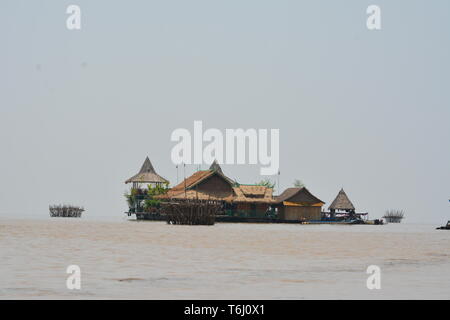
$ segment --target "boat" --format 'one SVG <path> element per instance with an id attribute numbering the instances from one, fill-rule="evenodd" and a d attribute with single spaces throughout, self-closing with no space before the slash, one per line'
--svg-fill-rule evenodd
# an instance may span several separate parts
<path id="1" fill-rule="evenodd" d="M 372 220 L 366 220 L 365 219 L 364 224 L 373 225 L 383 225 L 384 223 L 383 219 L 376 219 Z"/>
<path id="2" fill-rule="evenodd" d="M 450 230 L 450 219 L 445 226 L 442 226 L 435 229 L 439 230 Z"/>
<path id="3" fill-rule="evenodd" d="M 304 222 L 307 224 L 328 224 L 347 225 L 360 224 L 364 224 L 364 221 L 360 219 L 352 219 L 334 220 L 329 219 L 327 220 L 311 220 Z"/>

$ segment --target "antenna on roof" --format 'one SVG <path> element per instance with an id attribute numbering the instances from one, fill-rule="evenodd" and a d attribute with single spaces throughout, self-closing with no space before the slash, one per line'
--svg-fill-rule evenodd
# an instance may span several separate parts
<path id="1" fill-rule="evenodd" d="M 186 165 L 187 164 L 183 163 L 183 167 L 184 181 L 184 188 L 185 198 L 187 197 L 186 190 L 186 176 L 185 171 Z"/>
<path id="2" fill-rule="evenodd" d="M 280 192 L 280 170 L 278 170 L 278 175 L 277 179 L 278 177 L 277 190 L 278 188 L 277 192 L 279 196 Z"/>

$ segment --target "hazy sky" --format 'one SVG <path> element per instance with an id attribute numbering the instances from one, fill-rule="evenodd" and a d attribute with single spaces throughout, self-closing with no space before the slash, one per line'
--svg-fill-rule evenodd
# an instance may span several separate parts
<path id="1" fill-rule="evenodd" d="M 138 171 L 146 156 L 150 157 L 158 173 L 176 183 L 176 170 L 170 159 L 171 148 L 170 133 L 177 128 L 193 129 L 193 120 L 202 120 L 205 128 L 280 128 L 281 189 L 291 186 L 294 179 L 301 179 L 310 191 L 329 205 L 342 186 L 359 211 L 368 211 L 372 218 L 381 217 L 387 208 L 405 209 L 408 222 L 444 223 L 450 216 L 450 4 L 448 0 L 419 1 L 384 1 L 376 0 L 332 1 L 191 0 L 175 1 L 33 1 L 1 0 L 0 5 L 0 153 L 0 216 L 48 216 L 48 204 L 69 203 L 84 205 L 89 216 L 122 216 L 126 209 L 124 181 Z M 259 181 L 259 165 L 223 165 L 224 173 L 244 184 Z M 80 5 L 82 13 L 82 30 L 70 31 L 66 28 L 66 7 L 71 4 Z M 366 9 L 371 3 L 381 6 L 382 31 L 369 31 L 366 27 Z M 196 169 L 188 166 L 187 175 Z"/>

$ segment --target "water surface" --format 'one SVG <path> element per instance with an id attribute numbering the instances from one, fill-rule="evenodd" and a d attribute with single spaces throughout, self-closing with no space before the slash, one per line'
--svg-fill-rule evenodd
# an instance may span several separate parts
<path id="1" fill-rule="evenodd" d="M 267 224 L 217 224 L 213 226 L 172 226 L 162 222 L 132 221 L 96 221 L 83 218 L 13 219 L 2 218 L 0 222 L 0 299 L 45 299 L 49 298 L 72 299 L 309 299 L 313 298 L 334 299 L 390 299 L 450 299 L 450 231 L 435 230 L 433 225 L 392 224 L 381 226 L 367 226 Z M 66 267 L 74 264 L 81 268 L 81 290 L 68 290 L 66 286 Z M 378 265 L 381 269 L 381 290 L 368 290 L 366 286 L 366 270 L 369 265 Z"/>

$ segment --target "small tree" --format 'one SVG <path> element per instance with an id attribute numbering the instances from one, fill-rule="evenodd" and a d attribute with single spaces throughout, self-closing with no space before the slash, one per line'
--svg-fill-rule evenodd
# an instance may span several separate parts
<path id="1" fill-rule="evenodd" d="M 127 200 L 128 205 L 130 210 L 134 211 L 139 210 L 140 207 L 145 196 L 140 189 L 136 189 L 132 188 L 131 190 L 124 193 L 124 195 Z"/>
<path id="2" fill-rule="evenodd" d="M 168 189 L 168 184 L 163 184 L 165 185 L 155 185 L 157 186 L 148 185 L 147 197 L 146 198 L 144 202 L 144 207 L 145 211 L 152 211 L 152 209 L 159 209 L 161 204 L 161 200 L 153 198 L 156 196 L 161 195 L 167 193 Z"/>
<path id="3" fill-rule="evenodd" d="M 155 196 L 167 193 L 168 189 L 169 189 L 167 183 L 163 185 L 155 185 L 157 186 L 148 185 L 148 188 L 147 193 L 149 198 L 153 198 Z"/>
<path id="4" fill-rule="evenodd" d="M 275 185 L 275 182 L 273 182 L 269 179 L 264 179 L 259 182 L 255 183 L 255 185 L 268 187 L 269 188 L 274 189 Z"/>
<path id="5" fill-rule="evenodd" d="M 136 188 L 132 188 L 129 192 L 125 192 L 124 195 L 127 201 L 131 213 L 132 212 L 140 212 L 143 208 L 147 211 L 152 208 L 159 208 L 161 201 L 153 197 L 164 194 L 169 190 L 167 182 L 166 184 L 160 185 L 159 184 L 154 186 L 149 184 L 147 189 Z"/>
<path id="6" fill-rule="evenodd" d="M 293 185 L 294 183 L 294 187 L 301 188 L 305 187 L 305 186 L 301 180 L 297 179 L 295 179 Z"/>

